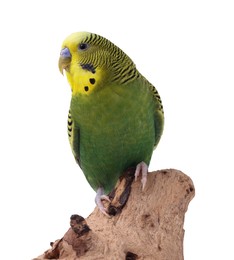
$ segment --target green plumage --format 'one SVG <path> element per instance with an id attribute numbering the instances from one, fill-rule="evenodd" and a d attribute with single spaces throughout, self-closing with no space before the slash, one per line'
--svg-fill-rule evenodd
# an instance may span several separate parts
<path id="1" fill-rule="evenodd" d="M 103 187 L 105 193 L 109 193 L 114 187 L 118 179 L 125 170 L 130 167 L 136 167 L 137 164 L 143 161 L 149 165 L 153 150 L 158 143 L 163 130 L 164 119 L 161 101 L 157 91 L 136 69 L 130 58 L 126 55 L 117 47 L 106 39 L 91 33 L 92 37 L 86 35 L 77 43 L 84 42 L 96 48 L 90 49 L 90 61 L 88 53 L 85 62 L 80 58 L 80 63 L 75 62 L 66 67 L 68 79 L 72 87 L 73 91 L 68 122 L 68 130 L 71 146 L 75 157 L 86 177 L 89 183 L 95 191 L 100 187 Z M 90 94 L 82 93 L 79 89 L 74 94 L 74 84 L 76 77 L 83 70 L 87 70 L 82 80 L 86 92 L 90 90 Z M 98 58 L 98 51 L 93 51 L 99 47 L 101 51 L 110 49 L 105 62 L 99 64 L 98 59 L 93 61 L 94 52 Z M 91 85 L 85 82 L 90 82 L 90 78 L 95 78 L 95 89 L 91 92 Z M 91 65 L 94 71 L 83 67 L 83 63 Z M 75 66 L 79 67 L 76 74 Z M 84 55 L 78 53 L 77 57 Z M 68 48 L 69 44 L 63 44 Z M 118 66 L 118 73 L 115 71 Z M 71 55 L 75 56 L 71 50 Z M 119 64 L 115 67 L 113 64 Z"/>

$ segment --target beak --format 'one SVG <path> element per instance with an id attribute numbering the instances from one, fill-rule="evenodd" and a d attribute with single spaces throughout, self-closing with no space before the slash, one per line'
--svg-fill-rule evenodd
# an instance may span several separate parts
<path id="1" fill-rule="evenodd" d="M 69 70 L 70 62 L 71 64 L 71 59 L 72 57 L 70 52 L 68 48 L 66 47 L 61 50 L 60 55 L 59 61 L 58 63 L 59 69 L 62 75 L 63 75 L 63 71 L 64 69 L 68 71 Z"/>

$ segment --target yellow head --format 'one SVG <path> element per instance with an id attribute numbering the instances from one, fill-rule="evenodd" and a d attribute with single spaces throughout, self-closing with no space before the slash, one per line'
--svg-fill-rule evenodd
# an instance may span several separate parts
<path id="1" fill-rule="evenodd" d="M 97 90 L 116 82 L 123 84 L 132 80 L 138 76 L 138 74 L 134 64 L 130 58 L 120 49 L 115 45 L 105 38 L 96 34 L 85 32 L 78 32 L 72 34 L 66 38 L 62 45 L 59 61 L 59 69 L 62 74 L 64 69 L 69 83 L 70 83 L 73 95 L 80 94 L 88 95 Z"/>

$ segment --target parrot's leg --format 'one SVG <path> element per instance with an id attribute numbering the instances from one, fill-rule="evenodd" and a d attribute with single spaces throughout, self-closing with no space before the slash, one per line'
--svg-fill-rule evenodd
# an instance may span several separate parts
<path id="1" fill-rule="evenodd" d="M 144 162 L 139 163 L 136 167 L 135 174 L 135 182 L 140 174 L 141 172 L 142 176 L 141 180 L 142 186 L 142 190 L 144 190 L 147 180 L 148 169 L 148 165 Z"/>
<path id="2" fill-rule="evenodd" d="M 109 217 L 109 213 L 108 215 L 107 210 L 104 206 L 102 202 L 102 200 L 107 200 L 105 201 L 111 202 L 108 196 L 104 194 L 104 191 L 102 187 L 98 188 L 95 199 L 95 202 L 101 212 L 105 215 Z"/>

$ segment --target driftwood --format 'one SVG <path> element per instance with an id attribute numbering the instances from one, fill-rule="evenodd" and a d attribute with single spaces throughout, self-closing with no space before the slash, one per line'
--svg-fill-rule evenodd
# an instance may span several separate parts
<path id="1" fill-rule="evenodd" d="M 64 237 L 51 244 L 51 249 L 47 250 L 44 254 L 33 260 L 46 259 L 64 259 L 68 260 L 85 259 L 92 260 L 105 259 L 109 260 L 134 259 L 143 260 L 147 259 L 158 260 L 183 260 L 184 217 L 189 203 L 194 196 L 195 192 L 192 181 L 188 176 L 177 170 L 170 169 L 149 173 L 147 183 L 143 192 L 140 180 L 133 182 L 132 171 L 119 181 L 114 192 L 110 196 L 112 200 L 111 205 L 106 205 L 109 209 L 110 218 L 104 215 L 96 208 L 86 220 L 77 215 L 71 216 L 70 223 L 71 228 L 65 233 Z"/>

